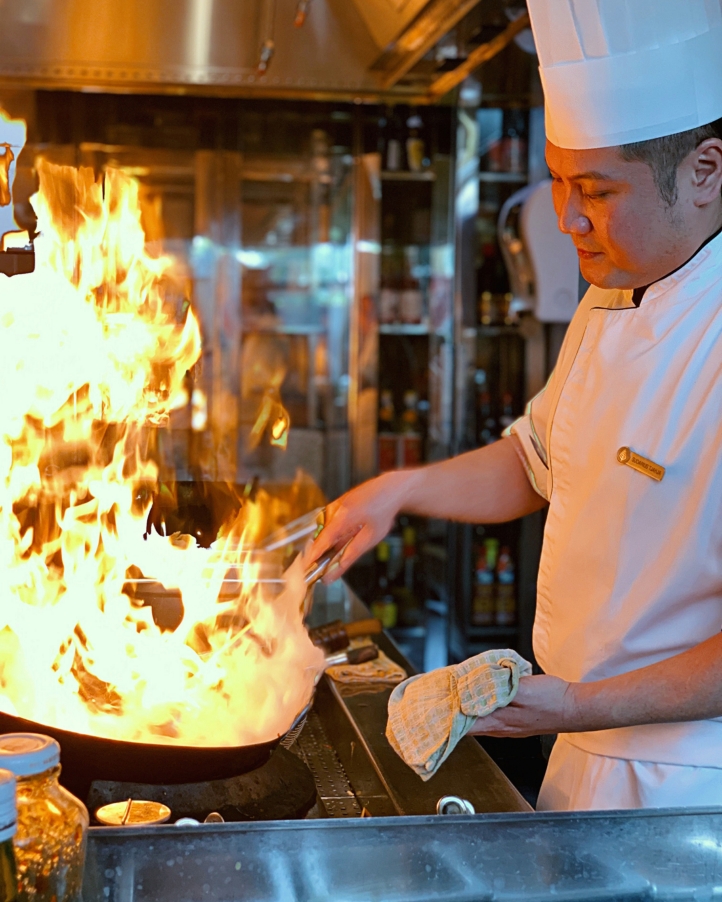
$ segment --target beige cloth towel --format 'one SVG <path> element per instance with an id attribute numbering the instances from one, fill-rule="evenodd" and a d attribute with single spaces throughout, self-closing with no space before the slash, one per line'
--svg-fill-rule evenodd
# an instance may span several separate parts
<path id="1" fill-rule="evenodd" d="M 520 677 L 532 675 L 531 665 L 514 651 L 508 649 L 487 651 L 458 664 L 413 677 L 395 688 L 389 699 L 386 736 L 397 754 L 425 781 L 433 776 L 461 738 L 470 730 L 476 719 L 510 703 L 516 695 Z"/>
<path id="2" fill-rule="evenodd" d="M 329 667 L 326 672 L 330 676 L 336 681 L 341 683 L 394 684 L 398 683 L 407 678 L 407 672 L 387 656 L 383 651 L 379 650 L 378 658 L 358 664 L 340 664 Z M 360 644 L 368 644 L 367 640 Z"/>

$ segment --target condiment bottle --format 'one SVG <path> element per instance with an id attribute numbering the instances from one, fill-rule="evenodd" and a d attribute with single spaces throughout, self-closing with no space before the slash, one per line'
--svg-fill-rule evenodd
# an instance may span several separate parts
<path id="1" fill-rule="evenodd" d="M 15 902 L 18 897 L 18 881 L 16 863 L 13 847 L 13 841 L 17 828 L 16 789 L 16 780 L 14 774 L 6 770 L 0 769 L 0 902 Z"/>
<path id="2" fill-rule="evenodd" d="M 395 469 L 397 464 L 397 437 L 395 431 L 395 411 L 393 399 L 393 394 L 389 389 L 381 390 L 378 421 L 378 468 L 380 472 L 386 472 Z"/>
<path id="3" fill-rule="evenodd" d="M 58 783 L 60 764 L 60 746 L 53 738 L 31 732 L 0 735 L 0 765 L 16 775 L 18 826 L 14 844 L 19 880 L 18 900 L 31 902 L 79 902 L 81 895 L 86 839 L 89 820 L 85 806 Z"/>
<path id="4" fill-rule="evenodd" d="M 395 627 L 397 622 L 397 606 L 390 588 L 388 569 L 390 550 L 387 542 L 382 541 L 377 545 L 376 554 L 376 570 L 377 582 L 375 596 L 370 606 L 372 615 L 380 621 L 384 629 L 391 629 Z"/>
<path id="5" fill-rule="evenodd" d="M 495 621 L 498 626 L 509 626 L 515 623 L 517 614 L 516 607 L 515 580 L 514 563 L 508 546 L 502 546 L 497 565 L 497 588 Z"/>

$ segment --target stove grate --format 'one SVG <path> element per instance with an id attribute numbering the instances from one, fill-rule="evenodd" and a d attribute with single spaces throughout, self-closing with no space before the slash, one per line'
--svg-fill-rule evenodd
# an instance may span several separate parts
<path id="1" fill-rule="evenodd" d="M 325 734 L 320 717 L 313 709 L 309 714 L 302 730 L 291 750 L 302 758 L 313 775 L 316 785 L 318 795 L 329 817 L 335 818 L 360 817 L 362 810 L 351 784 L 335 750 Z"/>

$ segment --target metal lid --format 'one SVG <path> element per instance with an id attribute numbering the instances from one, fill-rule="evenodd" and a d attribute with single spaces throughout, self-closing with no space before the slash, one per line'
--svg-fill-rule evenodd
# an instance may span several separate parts
<path id="1" fill-rule="evenodd" d="M 162 803 L 144 800 L 129 799 L 124 801 L 110 803 L 99 808 L 95 813 L 96 819 L 102 824 L 109 826 L 131 826 L 163 824 L 171 818 L 171 809 Z"/>
<path id="2" fill-rule="evenodd" d="M 10 733 L 0 735 L 0 767 L 5 768 L 19 777 L 33 776 L 54 767 L 58 766 L 60 762 L 60 746 L 55 739 L 41 734 L 31 733 Z"/>
<path id="3" fill-rule="evenodd" d="M 0 769 L 0 842 L 4 842 L 10 839 L 15 835 L 17 826 L 16 785 L 15 775 L 8 770 Z"/>

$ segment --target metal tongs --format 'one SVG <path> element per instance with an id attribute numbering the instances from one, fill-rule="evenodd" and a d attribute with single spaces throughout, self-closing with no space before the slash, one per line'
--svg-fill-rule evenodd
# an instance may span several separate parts
<path id="1" fill-rule="evenodd" d="M 263 543 L 261 549 L 269 552 L 281 549 L 305 539 L 310 536 L 317 537 L 325 524 L 326 511 L 324 506 L 315 509 L 291 522 L 269 535 Z"/>
<path id="2" fill-rule="evenodd" d="M 340 547 L 335 547 L 329 550 L 320 558 L 313 562 L 304 575 L 304 579 L 306 587 L 306 593 L 304 598 L 303 607 L 304 617 L 308 616 L 311 610 L 313 601 L 313 589 L 316 582 L 323 577 L 330 567 L 332 563 L 340 559 L 351 540 Z"/>
<path id="3" fill-rule="evenodd" d="M 318 580 L 322 578 L 334 562 L 339 561 L 352 539 L 350 539 L 341 546 L 336 546 L 330 549 L 310 565 L 304 576 L 306 591 L 303 608 L 304 617 L 310 613 L 313 599 L 313 587 Z M 313 539 L 317 538 L 325 526 L 325 508 L 321 508 L 316 514 L 314 522 L 315 526 L 313 533 Z"/>

